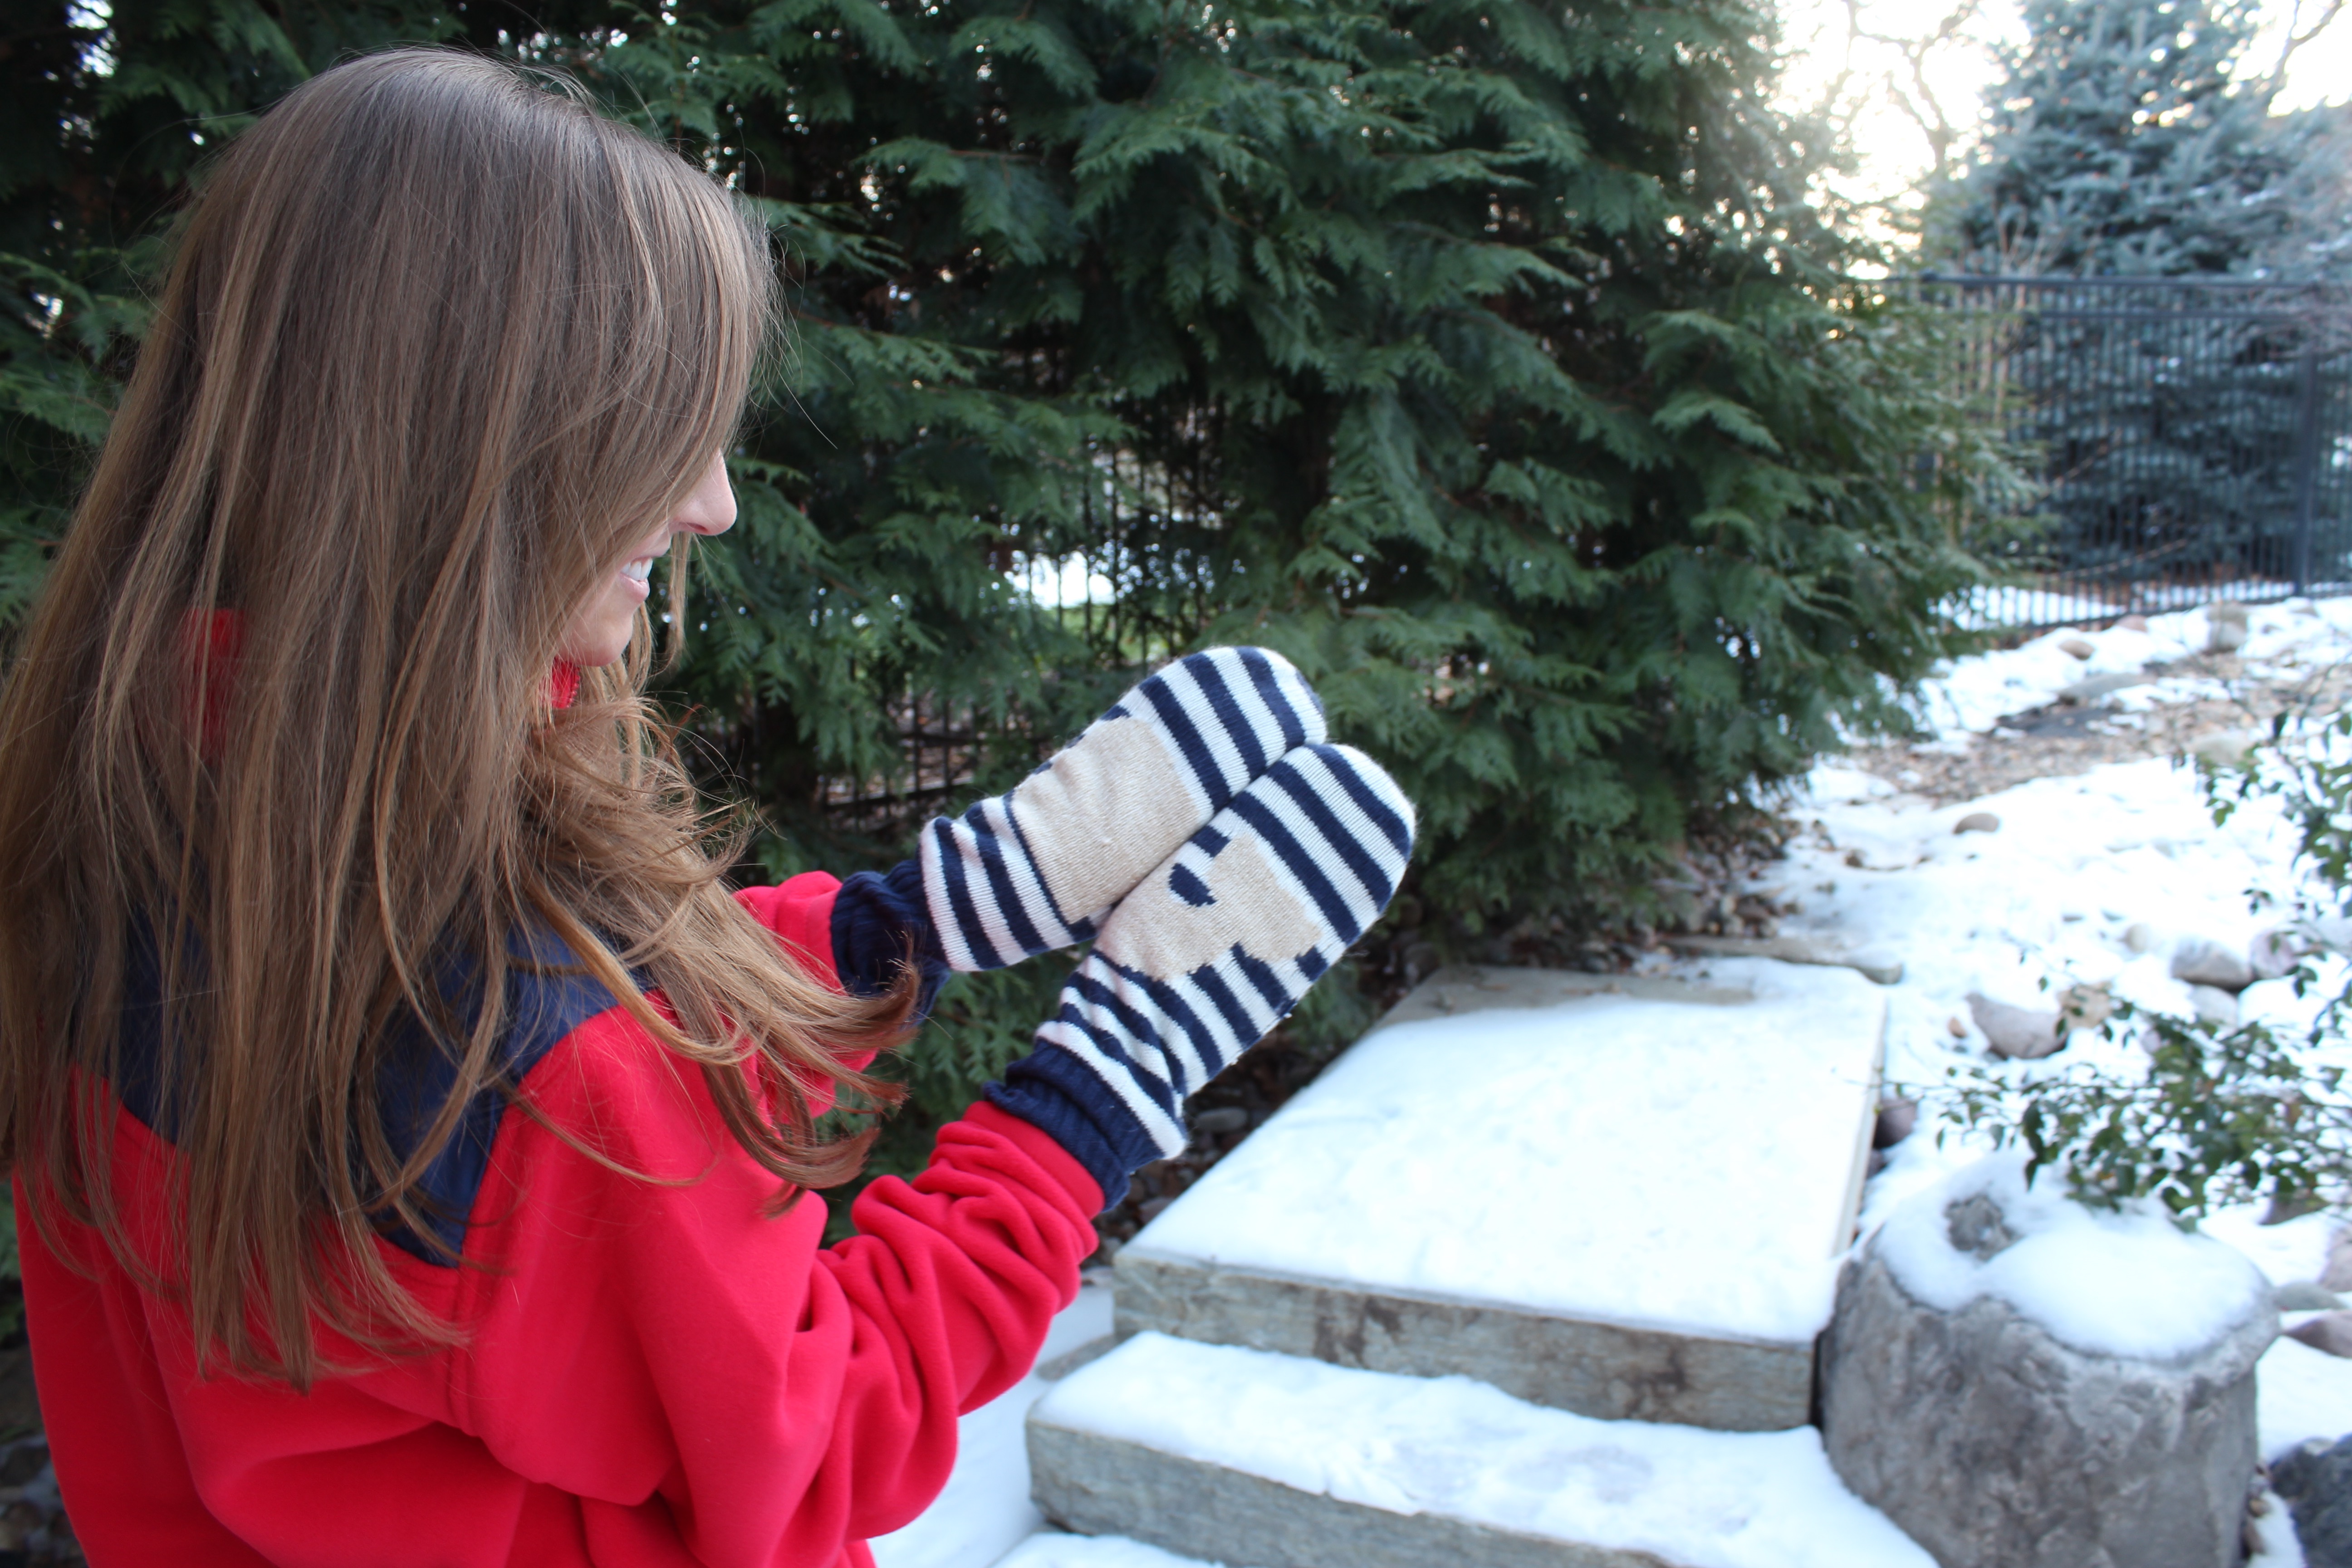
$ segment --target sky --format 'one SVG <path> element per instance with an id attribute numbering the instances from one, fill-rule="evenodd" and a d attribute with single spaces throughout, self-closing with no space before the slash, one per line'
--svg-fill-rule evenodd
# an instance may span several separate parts
<path id="1" fill-rule="evenodd" d="M 1850 62 L 1849 93 L 1863 83 L 1909 71 L 1898 48 L 1864 38 L 1849 48 L 1850 16 L 1858 17 L 1863 32 L 1897 38 L 1930 38 L 1954 12 L 1956 0 L 1782 0 L 1789 58 L 1781 92 L 1790 102 L 1814 102 Z M 1964 145 L 1992 74 L 1991 46 L 2023 35 L 2014 0 L 1980 0 L 1950 41 L 1926 52 L 1924 75 L 1927 90 Z M 1930 144 L 1926 133 L 1883 92 L 1870 97 L 1854 116 L 1853 139 L 1863 158 L 1858 176 L 1843 184 L 1844 194 L 1859 199 L 1899 202 L 1933 166 Z M 2294 54 L 2277 108 L 2283 110 L 2344 100 L 2352 93 L 2352 5 L 2344 16 Z M 2263 6 L 2266 66 L 2283 46 L 2292 0 L 2268 0 Z"/>

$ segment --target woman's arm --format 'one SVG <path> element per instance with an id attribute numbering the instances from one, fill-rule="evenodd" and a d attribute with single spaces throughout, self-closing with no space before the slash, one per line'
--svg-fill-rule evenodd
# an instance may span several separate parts
<path id="1" fill-rule="evenodd" d="M 986 1104 L 941 1131 L 930 1166 L 912 1182 L 877 1179 L 857 1201 L 858 1237 L 821 1249 L 824 1206 L 812 1195 L 771 1218 L 775 1183 L 730 1137 L 702 1082 L 616 1012 L 585 1024 L 529 1085 L 534 1116 L 509 1116 L 477 1211 L 482 1269 L 467 1271 L 473 1342 L 452 1361 L 454 1415 L 506 1468 L 578 1496 L 589 1534 L 653 1531 L 663 1518 L 704 1564 L 832 1563 L 845 1544 L 904 1525 L 934 1498 L 952 1468 L 956 1417 L 1025 1374 L 1056 1311 L 1074 1299 L 1102 1196 L 1094 1180 L 1044 1131 Z"/>

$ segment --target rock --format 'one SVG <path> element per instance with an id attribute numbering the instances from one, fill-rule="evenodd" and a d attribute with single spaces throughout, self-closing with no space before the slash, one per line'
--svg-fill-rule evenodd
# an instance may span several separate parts
<path id="1" fill-rule="evenodd" d="M 2285 1224 L 2307 1215 L 2324 1210 L 2327 1205 L 2326 1200 L 2311 1193 L 2297 1193 L 2281 1187 L 2273 1191 L 2265 1206 L 2265 1211 L 2259 1223 L 2265 1226 Z"/>
<path id="2" fill-rule="evenodd" d="M 2127 928 L 2124 934 L 2123 941 L 2127 949 L 2136 953 L 2145 953 L 2153 950 L 2158 943 L 2158 934 L 2153 927 L 2145 922 L 2135 922 Z"/>
<path id="3" fill-rule="evenodd" d="M 2095 649 L 2092 644 L 2079 637 L 2063 639 L 2058 646 L 2062 650 L 2078 660 L 2086 660 L 2095 655 Z"/>
<path id="4" fill-rule="evenodd" d="M 2243 622 L 2215 619 L 2209 626 L 2207 649 L 2208 653 L 2231 653 L 2244 645 L 2248 636 L 2248 629 Z"/>
<path id="5" fill-rule="evenodd" d="M 2258 980 L 2280 979 L 2291 974 L 2309 948 L 2305 939 L 2292 928 L 2274 927 L 2257 933 L 2250 942 L 2247 957 L 2249 969 Z"/>
<path id="6" fill-rule="evenodd" d="M 2352 1227 L 2339 1227 L 2333 1236 L 2326 1264 L 2320 1276 L 2319 1283 L 2326 1289 L 2338 1291 L 2352 1290 Z"/>
<path id="7" fill-rule="evenodd" d="M 2274 1461 L 2271 1467 L 2271 1489 L 2288 1504 L 2307 1568 L 2352 1568 L 2352 1436 L 2329 1446 L 2325 1439 L 2313 1438 Z"/>
<path id="8" fill-rule="evenodd" d="M 1972 1018 L 1995 1055 L 2017 1059 L 2038 1059 L 2054 1053 L 2063 1043 L 2059 1013 L 2019 1007 L 1970 992 L 1966 998 Z"/>
<path id="9" fill-rule="evenodd" d="M 1965 1039 L 1969 1028 L 1955 1016 L 1948 1018 L 1947 1026 L 1948 1031 L 1953 1037 Z"/>
<path id="10" fill-rule="evenodd" d="M 2126 689 L 2149 683 L 2151 678 L 2142 673 L 2110 672 L 2088 677 L 2059 690 L 2056 700 L 2061 703 L 2082 704 Z"/>
<path id="11" fill-rule="evenodd" d="M 2303 1321 L 2285 1331 L 2286 1336 L 2337 1357 L 2352 1358 L 2352 1310 L 2335 1310 Z"/>
<path id="12" fill-rule="evenodd" d="M 2244 626 L 2249 622 L 2249 607 L 2241 601 L 2220 600 L 2207 605 L 2208 623 Z"/>
<path id="13" fill-rule="evenodd" d="M 1902 1142 L 1911 1134 L 1916 1124 L 1918 1107 L 1915 1100 L 1903 1099 L 1883 1102 L 1879 1108 L 1874 1128 L 1872 1143 L 1874 1150 L 1884 1150 Z"/>
<path id="14" fill-rule="evenodd" d="M 2069 1033 L 2074 1030 L 2098 1027 L 2114 1015 L 2116 1000 L 2105 985 L 2094 986 L 2077 984 L 2064 988 L 2059 994 L 2059 1014 L 2063 1028 Z"/>
<path id="15" fill-rule="evenodd" d="M 2258 731 L 2242 728 L 2215 732 L 2200 738 L 2190 747 L 2190 753 L 2214 769 L 2236 768 L 2245 765 L 2261 737 Z"/>
<path id="16" fill-rule="evenodd" d="M 2246 959 L 2220 943 L 2198 938 L 2187 938 L 2176 946 L 2169 969 L 2173 977 L 2192 984 L 2215 987 L 2233 994 L 2245 988 L 2257 977 Z"/>
<path id="17" fill-rule="evenodd" d="M 2234 1568 L 2241 1562 L 2248 1491 L 2258 1462 L 2254 1368 L 2276 1329 L 2255 1275 L 2248 1279 L 2249 1307 L 2186 1354 L 2150 1361 L 2077 1351 L 1997 1295 L 1976 1295 L 1949 1310 L 1925 1303 L 1905 1288 L 1882 1230 L 1842 1269 L 1833 1320 L 1820 1346 L 1820 1413 L 1827 1455 L 1848 1486 L 1919 1542 L 1945 1568 Z M 1944 1208 L 1955 1253 L 1994 1258 L 2032 1233 L 1989 1192 L 1955 1203 L 1939 1188 L 1923 1198 Z M 2148 1289 L 2162 1289 L 2160 1265 L 2149 1273 Z"/>
<path id="18" fill-rule="evenodd" d="M 2315 1281 L 2294 1281 L 2278 1286 L 2273 1292 L 2273 1303 L 2281 1312 L 2340 1310 L 2345 1306 L 2343 1300 L 2335 1293 Z"/>
<path id="19" fill-rule="evenodd" d="M 2001 825 L 1999 816 L 1992 812 L 1978 811 L 1963 816 L 1954 826 L 1953 832 L 1955 836 L 1974 832 L 1990 833 L 1997 832 Z"/>
<path id="20" fill-rule="evenodd" d="M 2199 984 L 2189 986 L 2190 1003 L 2198 1019 L 2211 1026 L 2226 1029 L 2235 1027 L 2239 1020 L 2239 1006 L 2234 994 L 2219 987 Z"/>
<path id="21" fill-rule="evenodd" d="M 2116 623 L 2116 629 L 2142 632 L 2147 631 L 2147 621 L 2146 616 L 2132 614 L 2121 617 Z"/>

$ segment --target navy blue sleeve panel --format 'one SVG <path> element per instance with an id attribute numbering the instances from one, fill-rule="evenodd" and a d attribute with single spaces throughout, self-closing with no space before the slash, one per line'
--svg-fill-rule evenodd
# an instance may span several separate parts
<path id="1" fill-rule="evenodd" d="M 510 967 L 507 974 L 505 1027 L 499 1047 L 504 1086 L 517 1086 L 577 1027 L 618 1005 L 618 999 L 605 984 L 580 972 L 569 948 L 550 933 L 540 933 L 530 968 Z M 448 1252 L 431 1247 L 404 1225 L 384 1229 L 384 1238 L 427 1263 L 455 1267 L 509 1102 L 508 1089 L 494 1086 L 477 1092 L 465 1106 L 452 1134 L 425 1169 L 417 1188 L 427 1230 Z M 435 1048 L 420 1020 L 412 1016 L 378 1071 L 378 1102 L 387 1137 L 397 1158 L 418 1147 L 455 1087 L 457 1062 L 449 1050 Z M 650 975 L 633 975 L 641 989 L 651 987 Z"/>
<path id="2" fill-rule="evenodd" d="M 835 899 L 831 918 L 835 969 L 844 991 L 861 997 L 880 994 L 896 984 L 901 964 L 913 963 L 919 980 L 916 1020 L 926 1018 L 950 970 L 925 895 L 921 868 L 918 861 L 908 858 L 887 873 L 857 872 L 845 879 Z"/>
<path id="3" fill-rule="evenodd" d="M 450 1251 L 440 1251 L 404 1226 L 386 1227 L 384 1238 L 428 1264 L 454 1267 L 509 1101 L 509 1093 L 577 1026 L 618 1005 L 608 986 L 584 973 L 572 950 L 551 932 L 517 933 L 505 985 L 505 1022 L 499 1047 L 501 1083 L 478 1090 L 462 1110 L 454 1132 L 425 1171 L 417 1189 L 429 1233 Z M 129 1112 L 166 1142 L 176 1142 L 181 1124 L 180 1096 L 197 1064 L 175 1060 L 166 1084 L 166 1016 L 157 942 L 143 924 L 135 933 L 126 968 L 115 1093 Z M 409 1011 L 394 1026 L 377 1072 L 377 1105 L 393 1158 L 403 1161 L 417 1148 L 456 1086 L 456 1051 L 437 1045 L 425 1021 Z M 479 1015 L 479 969 L 469 960 L 451 958 L 440 980 L 458 1026 L 468 1030 Z"/>

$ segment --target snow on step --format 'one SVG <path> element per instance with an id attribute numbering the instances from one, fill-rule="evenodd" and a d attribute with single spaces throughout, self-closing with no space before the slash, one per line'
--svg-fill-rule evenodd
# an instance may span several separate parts
<path id="1" fill-rule="evenodd" d="M 1465 1377 L 1412 1378 L 1145 1332 L 1067 1378 L 1031 1411 L 1029 1439 L 1036 1499 L 1048 1516 L 1080 1531 L 1126 1536 L 1192 1555 L 1269 1568 L 1419 1568 L 1438 1562 L 1487 1568 L 1934 1568 L 1929 1556 L 1836 1479 L 1813 1430 L 1738 1434 L 1633 1422 L 1603 1422 L 1528 1404 Z"/>
<path id="2" fill-rule="evenodd" d="M 1833 1303 L 1835 1258 L 1850 1240 L 1874 1109 L 1885 1010 L 1878 989 L 1850 971 L 1740 958 L 1710 962 L 1704 983 L 1505 969 L 1449 969 L 1435 976 L 1139 1235 L 1117 1258 L 1118 1325 L 1423 1376 L 1460 1373 L 1542 1404 L 1601 1418 L 1641 1418 L 1742 1431 L 1796 1427 L 1809 1416 L 1812 1343 Z"/>
<path id="3" fill-rule="evenodd" d="M 992 1568 L 1225 1568 L 1222 1565 L 1180 1556 L 1148 1544 L 1118 1536 L 1089 1536 L 1042 1531 L 1028 1538 L 994 1563 Z"/>

